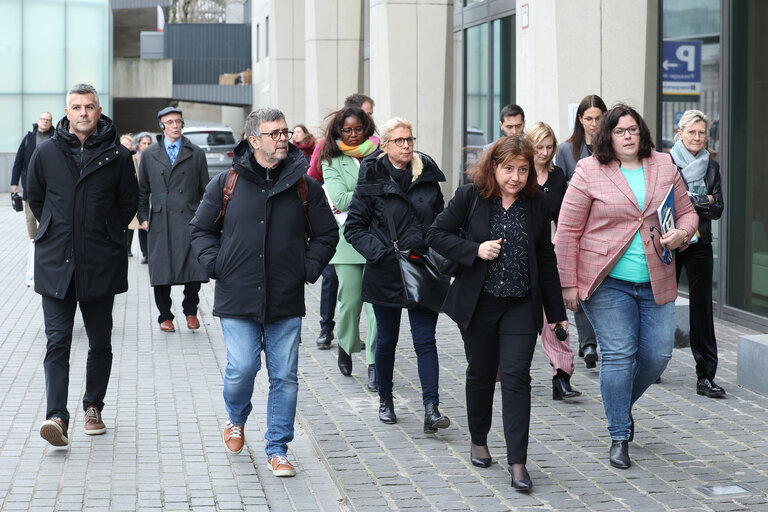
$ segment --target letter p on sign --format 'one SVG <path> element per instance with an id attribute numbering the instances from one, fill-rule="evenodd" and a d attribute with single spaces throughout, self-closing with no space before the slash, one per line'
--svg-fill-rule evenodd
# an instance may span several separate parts
<path id="1" fill-rule="evenodd" d="M 689 72 L 693 72 L 695 69 L 696 53 L 696 47 L 693 45 L 682 45 L 677 48 L 675 55 L 678 60 L 686 63 L 688 73 Z"/>

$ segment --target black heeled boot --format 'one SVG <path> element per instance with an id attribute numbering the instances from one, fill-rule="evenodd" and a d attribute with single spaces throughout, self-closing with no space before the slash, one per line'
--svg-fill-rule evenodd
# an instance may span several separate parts
<path id="1" fill-rule="evenodd" d="M 343 348 L 340 345 L 338 348 L 338 366 L 341 373 L 345 376 L 350 376 L 352 372 L 352 359 L 350 355 L 345 352 Z"/>
<path id="2" fill-rule="evenodd" d="M 609 460 L 611 465 L 620 469 L 626 469 L 630 467 L 631 463 L 628 452 L 628 440 L 613 440 L 609 452 Z"/>
<path id="3" fill-rule="evenodd" d="M 379 417 L 380 421 L 387 424 L 393 424 L 397 423 L 397 418 L 395 414 L 393 402 L 393 398 L 390 394 L 390 396 L 385 398 L 380 398 Z"/>
<path id="4" fill-rule="evenodd" d="M 378 390 L 377 383 L 376 370 L 374 364 L 370 364 L 368 367 L 368 382 L 366 387 L 370 391 L 374 391 L 374 392 Z"/>
<path id="5" fill-rule="evenodd" d="M 560 369 L 558 369 L 556 375 L 552 378 L 553 390 L 553 400 L 560 400 L 574 398 L 581 396 L 581 392 L 572 389 L 570 383 L 570 377 L 567 373 Z"/>
<path id="6" fill-rule="evenodd" d="M 595 345 L 590 344 L 583 347 L 582 351 L 585 364 L 588 369 L 596 368 L 596 362 L 598 361 L 598 357 L 597 350 Z"/>
<path id="7" fill-rule="evenodd" d="M 447 428 L 450 424 L 450 419 L 446 416 L 444 416 L 439 412 L 437 403 L 428 402 L 424 405 L 425 409 L 424 428 L 424 433 L 436 433 L 438 428 Z"/>

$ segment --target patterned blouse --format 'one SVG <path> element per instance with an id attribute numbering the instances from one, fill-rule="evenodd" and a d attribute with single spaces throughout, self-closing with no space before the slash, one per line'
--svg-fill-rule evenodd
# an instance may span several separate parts
<path id="1" fill-rule="evenodd" d="M 525 198 L 519 197 L 507 210 L 503 209 L 501 196 L 493 200 L 490 222 L 490 240 L 502 239 L 501 250 L 499 256 L 490 262 L 483 287 L 483 291 L 497 297 L 526 297 L 530 290 L 530 273 L 528 261 L 528 243 L 527 220 L 524 204 Z"/>

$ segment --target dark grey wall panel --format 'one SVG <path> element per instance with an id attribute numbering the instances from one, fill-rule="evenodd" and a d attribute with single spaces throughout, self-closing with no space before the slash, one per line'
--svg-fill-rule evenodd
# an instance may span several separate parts
<path id="1" fill-rule="evenodd" d="M 219 75 L 225 73 L 236 73 L 251 67 L 251 27 L 246 24 L 165 24 L 165 36 L 164 57 L 173 59 L 173 84 L 218 84 Z"/>
<path id="2" fill-rule="evenodd" d="M 252 85 L 228 85 L 198 84 L 173 84 L 173 100 L 237 106 L 250 106 L 253 101 Z"/>

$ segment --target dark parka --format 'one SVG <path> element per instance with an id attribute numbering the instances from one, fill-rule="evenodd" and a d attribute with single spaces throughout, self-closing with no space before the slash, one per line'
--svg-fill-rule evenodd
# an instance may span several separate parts
<path id="1" fill-rule="evenodd" d="M 391 177 L 386 154 L 379 150 L 361 162 L 360 175 L 348 212 L 348 217 L 345 223 L 345 238 L 366 260 L 362 286 L 362 299 L 373 304 L 392 307 L 402 307 L 405 302 L 399 267 L 390 237 L 386 211 L 392 212 L 400 250 L 413 250 L 423 255 L 427 250 L 426 231 L 445 206 L 439 183 L 445 181 L 444 174 L 430 157 L 422 153 L 418 153 L 424 165 L 422 173 L 408 185 L 407 192 Z"/>
<path id="2" fill-rule="evenodd" d="M 478 257 L 477 252 L 481 243 L 490 239 L 490 219 L 493 200 L 479 197 L 467 230 L 467 239 L 460 238 L 457 233 L 470 207 L 475 190 L 472 184 L 460 187 L 444 212 L 438 216 L 428 232 L 429 245 L 440 254 L 459 263 L 459 272 L 452 284 L 443 306 L 444 312 L 456 322 L 460 328 L 467 329 L 472 318 L 485 280 L 489 262 Z M 528 263 L 530 271 L 532 314 L 539 332 L 543 326 L 542 305 L 549 321 L 553 323 L 566 320 L 556 259 L 551 239 L 551 212 L 549 202 L 542 193 L 533 198 L 523 198 L 526 213 L 528 236 Z"/>
<path id="3" fill-rule="evenodd" d="M 338 239 L 338 228 L 321 187 L 314 179 L 304 177 L 308 187 L 307 214 L 311 224 L 310 235 L 296 183 L 308 169 L 308 163 L 299 149 L 290 144 L 287 158 L 270 174 L 270 184 L 255 169 L 257 164 L 245 139 L 235 149 L 233 163 L 239 177 L 222 222 L 215 222 L 222 208 L 223 190 L 228 173 L 221 173 L 208 184 L 202 202 L 190 224 L 193 249 L 208 276 L 216 280 L 213 315 L 250 320 L 265 324 L 285 318 L 305 316 L 304 283 L 315 282 L 333 255 Z"/>
<path id="4" fill-rule="evenodd" d="M 183 136 L 175 161 L 172 166 L 163 141 L 163 136 L 159 134 L 157 144 L 150 145 L 143 151 L 139 169 L 139 205 L 137 216 L 139 222 L 149 221 L 148 240 L 148 261 L 151 286 L 204 282 L 208 280 L 205 270 L 200 266 L 190 244 L 189 223 L 194 216 L 208 183 L 208 172 L 205 154 L 200 148 Z"/>
<path id="5" fill-rule="evenodd" d="M 120 144 L 112 119 L 102 115 L 98 123 L 97 132 L 86 139 L 83 146 L 74 134 L 69 133 L 69 122 L 66 117 L 59 121 L 52 139 L 40 144 L 29 163 L 27 181 L 29 206 L 40 224 L 35 239 L 34 269 L 35 291 L 49 297 L 63 299 L 74 276 L 77 301 L 86 301 L 125 292 L 128 288 L 127 269 L 126 229 L 137 208 L 137 184 L 130 152 Z"/>
<path id="6" fill-rule="evenodd" d="M 32 131 L 28 132 L 22 140 L 16 155 L 12 170 L 11 186 L 21 186 L 23 190 L 23 199 L 27 201 L 27 168 L 31 160 L 31 158 L 36 148 L 36 141 L 38 129 L 37 123 L 33 123 L 33 127 Z"/>

